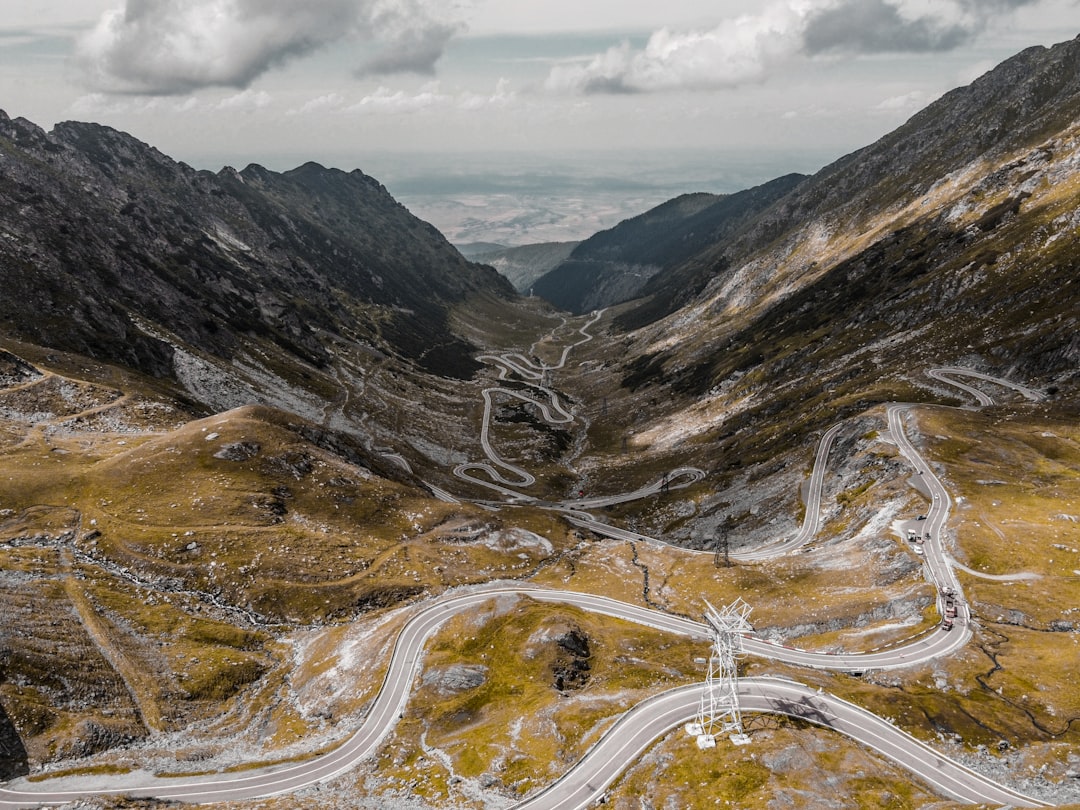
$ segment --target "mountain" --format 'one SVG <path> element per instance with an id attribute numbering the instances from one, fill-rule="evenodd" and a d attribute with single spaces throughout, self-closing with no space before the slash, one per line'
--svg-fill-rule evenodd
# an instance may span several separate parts
<path id="1" fill-rule="evenodd" d="M 480 255 L 499 251 L 509 249 L 509 246 L 497 243 L 487 242 L 475 242 L 471 243 L 457 244 L 455 246 L 463 256 L 470 259 L 474 259 Z"/>
<path id="2" fill-rule="evenodd" d="M 698 521 L 721 523 L 733 504 L 747 504 L 746 488 L 774 479 L 793 462 L 792 453 L 838 420 L 858 418 L 883 402 L 934 399 L 922 383 L 927 367 L 958 365 L 1028 383 L 1051 393 L 1061 411 L 1080 385 L 1080 222 L 1076 209 L 1080 172 L 1080 43 L 1079 39 L 1048 48 L 1027 49 L 966 87 L 951 91 L 881 141 L 843 158 L 802 183 L 737 230 L 648 282 L 641 298 L 614 312 L 614 326 L 624 331 L 619 358 L 596 358 L 599 363 L 617 363 L 619 382 L 592 386 L 612 411 L 629 415 L 619 430 L 672 459 L 703 458 L 714 472 L 712 507 L 699 508 Z M 769 504 L 759 503 L 741 519 L 744 537 L 780 517 Z M 659 524 L 653 528 L 693 541 L 690 530 Z M 641 463 L 614 453 L 606 464 Z"/>
<path id="3" fill-rule="evenodd" d="M 213 173 L 196 171 L 123 133 L 93 124 L 63 123 L 47 133 L 26 120 L 0 117 L 0 532 L 0 781 L 53 762 L 144 743 L 186 750 L 201 723 L 246 718 L 218 739 L 228 749 L 247 728 L 277 745 L 301 727 L 279 689 L 292 675 L 290 631 L 318 633 L 457 585 L 524 576 L 578 541 L 558 518 L 526 509 L 509 520 L 437 491 L 474 449 L 480 352 L 532 342 L 562 320 L 521 298 L 493 268 L 466 261 L 435 229 L 412 216 L 370 176 L 308 164 L 280 174 L 255 165 Z"/>
<path id="4" fill-rule="evenodd" d="M 963 650 L 885 671 L 778 670 L 858 704 L 944 751 L 1057 805 L 1078 798 L 1076 656 L 1080 482 L 1080 41 L 1027 51 L 929 107 L 895 132 L 808 178 L 783 178 L 747 196 L 688 195 L 598 238 L 584 253 L 609 266 L 579 294 L 614 289 L 624 267 L 658 268 L 636 299 L 593 317 L 569 318 L 538 299 L 518 297 L 492 268 L 471 263 L 366 176 L 307 165 L 290 172 L 196 172 L 109 128 L 64 123 L 49 134 L 22 120 L 0 119 L 0 776 L 68 776 L 124 789 L 123 773 L 216 774 L 336 751 L 372 710 L 395 638 L 420 601 L 450 591 L 472 601 L 474 584 L 500 583 L 492 598 L 430 630 L 408 703 L 396 707 L 377 759 L 294 796 L 236 802 L 239 808 L 510 804 L 543 789 L 630 706 L 671 686 L 701 683 L 706 644 L 502 587 L 510 581 L 614 598 L 686 618 L 739 597 L 753 603 L 755 633 L 823 653 L 924 645 L 940 620 L 939 595 L 902 525 L 933 526 L 964 590 Z M 857 746 L 797 723 L 758 723 L 749 749 L 703 750 L 684 734 L 668 737 L 609 787 L 611 805 L 687 806 L 720 797 L 739 807 L 820 806 L 840 795 L 861 806 L 942 804 L 936 789 Z M 725 566 L 713 549 L 758 550 L 795 535 L 807 512 L 807 473 L 821 467 L 820 527 L 798 552 Z M 950 364 L 1010 380 L 1046 396 L 1036 401 L 976 376 L 998 403 L 982 406 L 926 370 Z M 924 483 L 928 467 L 950 495 L 948 522 L 917 521 L 935 499 Z M 751 675 L 777 674 L 777 662 L 755 655 L 739 665 Z M 917 470 L 898 450 L 901 431 L 918 450 Z M 91 803 L 120 807 L 146 803 L 119 796 Z"/>
<path id="5" fill-rule="evenodd" d="M 580 242 L 553 242 L 501 248 L 493 250 L 479 252 L 469 256 L 472 260 L 492 266 L 508 279 L 518 292 L 527 294 L 536 281 L 564 261 Z"/>
<path id="6" fill-rule="evenodd" d="M 1062 132 L 1080 114 L 1080 96 L 1075 78 L 1080 67 L 1080 44 L 1075 40 L 1050 48 L 1029 48 L 965 87 L 951 91 L 874 144 L 838 160 L 798 186 L 752 220 L 684 261 L 671 272 L 656 276 L 640 290 L 644 300 L 619 320 L 628 329 L 655 321 L 691 302 L 708 284 L 713 291 L 724 287 L 741 301 L 771 302 L 773 294 L 785 294 L 819 276 L 834 258 L 849 257 L 882 235 L 881 228 L 897 228 L 927 213 L 922 202 L 938 198 L 956 183 L 975 184 L 970 175 L 982 166 L 988 173 L 1009 161 L 1008 155 L 1023 155 Z M 881 212 L 896 214 L 887 224 L 880 223 Z M 835 251 L 822 257 L 822 249 Z"/>
<path id="7" fill-rule="evenodd" d="M 433 373 L 464 378 L 475 372 L 474 347 L 449 329 L 449 309 L 475 295 L 512 296 L 511 287 L 489 268 L 467 262 L 433 227 L 412 216 L 376 181 L 358 171 L 347 173 L 310 164 L 279 174 L 253 164 L 240 172 L 227 168 L 216 174 L 194 170 L 123 133 L 98 125 L 66 122 L 47 133 L 27 121 L 0 114 L 0 227 L 10 235 L 0 246 L 0 273 L 7 293 L 0 302 L 0 324 L 25 340 L 123 363 L 161 377 L 173 374 L 174 351 L 155 334 L 155 325 L 191 347 L 231 359 L 250 349 L 252 341 L 272 344 L 291 362 L 325 366 L 327 338 L 358 339 L 412 361 Z"/>
<path id="8" fill-rule="evenodd" d="M 534 283 L 533 292 L 561 308 L 579 313 L 612 305 L 636 297 L 650 279 L 675 266 L 734 231 L 801 182 L 804 176 L 792 174 L 751 189 L 724 196 L 701 193 L 683 195 L 589 238 L 575 248 L 568 258 Z"/>

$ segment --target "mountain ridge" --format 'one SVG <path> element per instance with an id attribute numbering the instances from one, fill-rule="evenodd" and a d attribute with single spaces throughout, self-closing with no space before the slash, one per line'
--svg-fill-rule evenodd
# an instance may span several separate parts
<path id="1" fill-rule="evenodd" d="M 814 274 L 798 243 L 814 243 L 822 233 L 841 226 L 856 231 L 863 211 L 876 210 L 884 199 L 895 205 L 907 205 L 974 161 L 1028 146 L 1080 116 L 1080 94 L 1074 78 L 1080 71 L 1080 37 L 1048 48 L 1037 46 L 1024 50 L 966 86 L 952 90 L 881 139 L 830 164 L 760 214 L 752 223 L 677 267 L 672 273 L 654 277 L 641 291 L 643 301 L 619 318 L 624 329 L 642 326 L 670 314 L 693 298 L 684 290 L 704 291 L 705 285 L 739 287 L 744 298 L 752 276 L 770 276 L 769 286 L 798 285 Z M 788 270 L 762 248 L 802 259 Z M 894 186 L 898 177 L 905 178 L 902 192 Z M 775 272 L 764 272 L 769 265 L 778 266 Z"/>
<path id="2" fill-rule="evenodd" d="M 228 356 L 249 336 L 266 338 L 301 362 L 324 366 L 326 358 L 317 330 L 341 336 L 349 330 L 434 372 L 468 376 L 476 370 L 475 348 L 450 332 L 447 307 L 474 294 L 513 296 L 511 287 L 488 267 L 468 263 L 434 228 L 410 215 L 378 182 L 358 171 L 347 173 L 310 163 L 281 174 L 256 165 L 213 173 L 193 170 L 127 135 L 99 125 L 63 121 L 48 134 L 26 120 L 0 116 L 0 152 L 5 153 L 0 182 L 6 226 L 23 244 L 5 246 L 9 266 L 19 262 L 26 271 L 11 279 L 17 293 L 0 306 L 0 317 L 24 337 L 134 364 L 158 376 L 170 374 L 168 349 L 136 328 L 110 289 L 150 319 L 166 324 L 192 346 Z M 204 313 L 198 318 L 182 318 L 182 301 Z M 16 224 L 9 217 L 21 210 L 33 220 Z M 376 310 L 356 320 L 366 306 Z M 321 301 L 318 310 L 304 301 Z"/>
<path id="3" fill-rule="evenodd" d="M 470 249 L 468 254 L 471 260 L 495 267 L 501 274 L 507 278 L 519 293 L 528 294 L 536 281 L 566 259 L 580 243 L 576 241 L 527 244 L 515 247 L 501 246 L 494 249 Z"/>
<path id="4" fill-rule="evenodd" d="M 577 246 L 566 260 L 535 282 L 533 291 L 558 306 L 579 313 L 612 305 L 634 298 L 655 278 L 741 226 L 801 182 L 805 176 L 788 174 L 755 187 L 727 195 L 717 195 L 701 192 L 684 194 L 594 235 Z"/>

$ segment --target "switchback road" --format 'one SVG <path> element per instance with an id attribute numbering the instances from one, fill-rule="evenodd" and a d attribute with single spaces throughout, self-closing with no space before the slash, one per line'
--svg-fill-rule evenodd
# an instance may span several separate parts
<path id="1" fill-rule="evenodd" d="M 452 616 L 475 609 L 497 597 L 527 597 L 541 602 L 565 604 L 665 631 L 707 640 L 709 635 L 705 624 L 601 596 L 520 585 L 493 585 L 435 599 L 414 615 L 400 631 L 381 689 L 359 729 L 334 751 L 301 764 L 245 775 L 218 775 L 181 781 L 144 775 L 128 779 L 117 777 L 118 787 L 105 790 L 74 786 L 61 789 L 42 785 L 0 789 L 0 808 L 31 807 L 70 802 L 92 793 L 143 796 L 197 803 L 221 802 L 277 795 L 333 779 L 376 753 L 402 714 L 421 665 L 427 640 Z M 818 694 L 806 686 L 776 679 L 744 679 L 747 711 L 779 711 L 833 728 L 877 749 L 935 785 L 947 785 L 946 795 L 959 796 L 946 774 L 965 769 L 877 717 L 835 697 Z M 583 807 L 595 800 L 625 767 L 656 738 L 694 717 L 699 705 L 701 684 L 649 699 L 624 716 L 565 778 L 520 806 L 531 809 Z M 858 661 L 862 668 L 904 666 L 942 654 L 931 645 L 921 643 L 889 652 L 842 656 L 794 650 L 745 638 L 745 651 L 792 663 L 831 669 L 849 669 Z M 966 792 L 975 801 L 995 801 L 1003 787 L 973 772 L 968 772 Z M 1039 807 L 1040 802 L 1012 793 L 1013 802 Z M 622 752 L 619 756 L 606 753 L 613 748 Z M 635 751 L 627 755 L 627 744 Z"/>
<path id="2" fill-rule="evenodd" d="M 143 774 L 117 778 L 117 787 L 104 790 L 73 784 L 66 788 L 26 783 L 0 790 L 0 807 L 29 807 L 65 803 L 92 794 L 126 794 L 205 803 L 278 795 L 335 778 L 376 752 L 401 716 L 422 663 L 425 643 L 447 619 L 500 596 L 563 604 L 707 641 L 709 632 L 703 623 L 600 596 L 519 584 L 495 584 L 441 596 L 419 609 L 400 631 L 382 687 L 359 729 L 334 751 L 299 764 L 242 775 L 216 775 L 178 781 Z M 1017 793 L 953 761 L 880 718 L 845 701 L 791 681 L 765 677 L 739 681 L 741 710 L 788 714 L 844 733 L 909 769 L 941 794 L 963 802 L 1040 806 L 1045 803 Z M 890 435 L 924 480 L 932 501 L 926 517 L 925 556 L 928 576 L 940 590 L 955 594 L 960 610 L 955 631 L 935 630 L 896 648 L 860 653 L 832 654 L 794 649 L 746 635 L 742 646 L 748 653 L 792 664 L 831 670 L 858 671 L 904 667 L 948 654 L 966 643 L 970 634 L 967 609 L 941 542 L 951 503 L 948 492 L 907 438 L 902 418 L 911 405 L 895 404 L 887 408 Z M 703 684 L 655 695 L 625 714 L 565 777 L 516 807 L 532 810 L 580 810 L 598 799 L 624 768 L 660 737 L 697 715 Z M 808 493 L 806 518 L 798 534 L 767 549 L 768 556 L 792 551 L 816 534 L 825 461 L 838 427 L 833 427 L 820 440 Z M 685 467 L 628 495 L 642 498 L 677 479 L 682 487 L 694 482 L 699 471 Z M 973 371 L 937 368 L 935 379 L 969 389 L 948 376 L 962 374 L 1006 385 L 1033 399 L 1038 393 Z M 564 505 L 571 521 L 592 529 L 598 523 Z M 553 409 L 545 409 L 545 416 L 570 417 L 552 393 Z M 527 359 L 519 356 L 512 366 L 544 374 Z M 492 456 L 488 458 L 523 478 L 531 475 Z M 603 505 L 606 499 L 591 499 L 589 506 Z M 492 468 L 491 475 L 508 483 Z M 559 361 L 565 364 L 568 348 Z"/>

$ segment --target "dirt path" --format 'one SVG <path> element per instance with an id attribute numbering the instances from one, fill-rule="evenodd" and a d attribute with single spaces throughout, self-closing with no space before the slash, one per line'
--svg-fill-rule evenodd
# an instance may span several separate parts
<path id="1" fill-rule="evenodd" d="M 63 548 L 60 555 L 65 591 L 75 608 L 86 631 L 104 657 L 123 680 L 145 726 L 153 733 L 163 731 L 163 723 L 158 704 L 147 696 L 154 695 L 156 683 L 153 674 L 139 667 L 137 663 L 130 660 L 111 640 L 106 620 L 98 615 L 74 573 L 71 549 Z"/>

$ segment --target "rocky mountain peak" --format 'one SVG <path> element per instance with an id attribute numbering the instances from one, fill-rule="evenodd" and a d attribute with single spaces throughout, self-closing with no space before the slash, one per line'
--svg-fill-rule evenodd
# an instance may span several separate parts
<path id="1" fill-rule="evenodd" d="M 194 170 L 125 133 L 97 124 L 64 121 L 49 134 L 27 121 L 2 116 L 0 128 L 0 225 L 15 237 L 0 248 L 8 294 L 0 304 L 0 314 L 21 338 L 130 365 L 158 376 L 170 376 L 172 350 L 160 336 L 229 359 L 253 340 L 270 342 L 298 362 L 322 365 L 327 353 L 317 334 L 360 336 L 437 374 L 463 376 L 476 369 L 472 347 L 449 331 L 447 308 L 473 294 L 512 295 L 511 287 L 490 269 L 466 261 L 434 229 L 416 219 L 377 182 L 361 172 L 345 172 L 311 163 L 281 174 L 253 164 L 240 173 L 229 167 L 216 174 Z"/>

